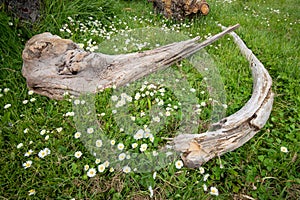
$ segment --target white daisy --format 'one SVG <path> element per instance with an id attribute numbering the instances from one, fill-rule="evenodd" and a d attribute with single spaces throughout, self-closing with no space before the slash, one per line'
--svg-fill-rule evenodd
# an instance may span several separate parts
<path id="1" fill-rule="evenodd" d="M 84 168 L 85 172 L 86 171 L 89 169 L 89 165 L 85 165 Z"/>
<path id="2" fill-rule="evenodd" d="M 49 148 L 45 148 L 44 150 L 48 156 L 51 152 L 51 150 Z"/>
<path id="3" fill-rule="evenodd" d="M 77 105 L 81 104 L 80 103 L 80 101 L 81 100 L 78 99 L 74 100 L 74 104 Z"/>
<path id="4" fill-rule="evenodd" d="M 82 132 L 77 132 L 74 134 L 74 138 L 78 139 L 79 137 L 80 139 L 81 133 Z"/>
<path id="5" fill-rule="evenodd" d="M 22 146 L 23 148 L 23 143 L 19 143 L 17 146 L 17 147 L 19 150 Z"/>
<path id="6" fill-rule="evenodd" d="M 34 93 L 34 91 L 33 90 L 29 90 L 28 93 L 28 95 L 33 95 Z"/>
<path id="7" fill-rule="evenodd" d="M 139 129 L 135 135 L 134 134 L 134 139 L 137 140 L 142 139 L 144 134 L 144 130 L 140 129 L 140 131 Z"/>
<path id="8" fill-rule="evenodd" d="M 31 97 L 30 102 L 35 102 L 36 100 L 36 98 L 32 98 Z"/>
<path id="9" fill-rule="evenodd" d="M 203 190 L 206 191 L 207 191 L 207 185 L 205 184 L 203 184 Z"/>
<path id="10" fill-rule="evenodd" d="M 98 157 L 95 161 L 96 164 L 99 164 L 101 161 Z"/>
<path id="11" fill-rule="evenodd" d="M 73 112 L 68 112 L 64 115 L 67 116 L 74 116 L 76 114 Z"/>
<path id="12" fill-rule="evenodd" d="M 109 161 L 106 161 L 103 163 L 105 167 L 108 167 L 110 165 Z"/>
<path id="13" fill-rule="evenodd" d="M 96 147 L 101 147 L 103 143 L 102 144 L 102 140 L 97 140 L 96 143 Z"/>
<path id="14" fill-rule="evenodd" d="M 179 160 L 175 162 L 175 166 L 177 169 L 181 169 L 183 166 L 183 162 L 180 160 Z"/>
<path id="15" fill-rule="evenodd" d="M 285 147 L 283 146 L 280 148 L 281 152 L 286 153 L 288 153 L 288 149 Z"/>
<path id="16" fill-rule="evenodd" d="M 3 92 L 6 93 L 11 90 L 8 88 L 4 88 Z"/>
<path id="17" fill-rule="evenodd" d="M 32 156 L 33 150 L 30 149 L 29 151 L 24 154 L 24 156 L 29 157 L 31 154 Z"/>
<path id="18" fill-rule="evenodd" d="M 98 171 L 100 172 L 104 172 L 105 168 L 106 168 L 104 164 L 100 164 L 99 166 L 98 164 Z"/>
<path id="19" fill-rule="evenodd" d="M 139 145 L 136 143 L 134 143 L 131 145 L 133 149 L 137 147 Z"/>
<path id="20" fill-rule="evenodd" d="M 171 114 L 168 110 L 165 114 L 165 116 L 170 116 Z"/>
<path id="21" fill-rule="evenodd" d="M 116 141 L 115 143 L 115 140 L 111 140 L 110 143 L 111 145 L 115 145 Z"/>
<path id="22" fill-rule="evenodd" d="M 7 109 L 11 107 L 11 104 L 6 104 L 4 107 L 4 109 Z"/>
<path id="23" fill-rule="evenodd" d="M 94 132 L 94 129 L 92 128 L 88 128 L 87 131 L 88 134 L 90 134 Z"/>
<path id="24" fill-rule="evenodd" d="M 58 128 L 56 128 L 56 131 L 59 133 L 64 129 L 61 127 Z"/>
<path id="25" fill-rule="evenodd" d="M 94 177 L 96 174 L 96 170 L 94 168 L 90 168 L 87 173 L 87 176 L 90 177 Z"/>
<path id="26" fill-rule="evenodd" d="M 160 118 L 157 116 L 155 117 L 153 117 L 153 121 L 156 122 L 160 122 Z"/>
<path id="27" fill-rule="evenodd" d="M 125 153 L 121 153 L 120 155 L 119 153 L 118 159 L 121 161 L 125 159 L 126 158 L 126 154 Z"/>
<path id="28" fill-rule="evenodd" d="M 135 96 L 135 100 L 139 100 L 140 96 L 141 97 L 140 93 L 136 93 Z"/>
<path id="29" fill-rule="evenodd" d="M 40 131 L 40 135 L 44 135 L 46 132 L 46 130 L 44 129 Z"/>
<path id="30" fill-rule="evenodd" d="M 213 195 L 218 196 L 219 194 L 218 189 L 215 187 L 211 187 L 210 190 L 210 194 Z"/>
<path id="31" fill-rule="evenodd" d="M 112 166 L 109 170 L 109 172 L 114 172 L 114 168 Z"/>
<path id="32" fill-rule="evenodd" d="M 43 157 L 47 156 L 47 152 L 45 150 L 41 150 L 38 154 L 38 156 L 41 158 L 45 158 Z"/>
<path id="33" fill-rule="evenodd" d="M 26 169 L 30 167 L 31 167 L 32 163 L 32 161 L 30 160 L 28 161 L 27 161 L 24 163 L 23 164 L 24 169 Z"/>
<path id="34" fill-rule="evenodd" d="M 155 138 L 153 138 L 155 137 L 151 134 L 150 133 L 149 140 L 153 143 Z"/>
<path id="35" fill-rule="evenodd" d="M 207 180 L 210 175 L 209 174 L 205 174 L 203 178 L 203 181 L 207 181 Z"/>
<path id="36" fill-rule="evenodd" d="M 145 138 L 149 138 L 150 136 L 150 132 L 145 132 L 143 137 Z"/>
<path id="37" fill-rule="evenodd" d="M 28 195 L 30 196 L 35 194 L 36 193 L 35 189 L 32 189 L 28 191 Z"/>
<path id="38" fill-rule="evenodd" d="M 128 166 L 124 166 L 122 170 L 123 170 L 124 173 L 130 173 L 131 172 L 131 168 Z"/>
<path id="39" fill-rule="evenodd" d="M 142 144 L 140 147 L 140 151 L 143 152 L 147 150 L 148 145 L 146 144 Z"/>
<path id="40" fill-rule="evenodd" d="M 77 151 L 77 153 L 76 151 L 74 155 L 76 158 L 80 158 L 82 156 L 82 152 L 80 151 Z"/>
<path id="41" fill-rule="evenodd" d="M 205 170 L 203 167 L 199 167 L 199 170 L 201 174 L 204 174 Z"/>
<path id="42" fill-rule="evenodd" d="M 124 148 L 124 144 L 120 143 L 117 145 L 117 147 L 119 150 L 123 150 Z"/>

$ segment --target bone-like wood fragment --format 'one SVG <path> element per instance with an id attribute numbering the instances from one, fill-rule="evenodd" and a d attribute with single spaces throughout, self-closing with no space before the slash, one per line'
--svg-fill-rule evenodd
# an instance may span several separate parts
<path id="1" fill-rule="evenodd" d="M 151 50 L 142 52 L 117 55 L 109 55 L 98 53 L 87 52 L 79 48 L 78 45 L 70 40 L 62 39 L 49 33 L 45 33 L 35 36 L 28 41 L 22 54 L 23 60 L 22 74 L 26 79 L 29 88 L 39 94 L 43 95 L 56 99 L 62 99 L 65 92 L 69 93 L 76 96 L 82 93 L 88 92 L 92 92 L 96 93 L 99 89 L 104 89 L 113 85 L 120 86 L 138 79 L 168 66 L 189 56 L 215 41 L 224 35 L 236 29 L 239 25 L 235 25 L 226 29 L 222 32 L 208 39 L 201 43 L 196 43 L 200 38 L 195 38 L 190 40 L 174 43 Z M 214 157 L 236 149 L 253 137 L 264 125 L 269 117 L 273 103 L 273 94 L 271 90 L 272 79 L 263 65 L 237 35 L 232 32 L 231 34 L 244 55 L 249 60 L 253 78 L 253 93 L 249 101 L 237 112 L 221 120 L 214 125 L 214 131 L 198 134 L 185 134 L 179 135 L 172 140 L 175 150 L 182 153 L 182 158 L 188 167 L 197 167 L 201 165 Z"/>
<path id="2" fill-rule="evenodd" d="M 71 40 L 63 39 L 50 33 L 42 33 L 31 38 L 26 44 L 22 55 L 23 61 L 22 73 L 26 80 L 29 88 L 39 94 L 47 96 L 56 99 L 62 99 L 65 92 L 69 93 L 76 96 L 85 92 L 91 92 L 95 93 L 100 89 L 108 88 L 114 85 L 121 86 L 125 84 L 136 80 L 156 71 L 167 67 L 174 63 L 179 61 L 189 56 L 215 41 L 224 35 L 236 29 L 240 25 L 235 25 L 212 37 L 198 44 L 199 37 L 185 41 L 170 44 L 148 51 L 134 53 L 117 55 L 109 55 L 98 53 L 87 52 L 79 48 L 79 46 Z"/>
<path id="3" fill-rule="evenodd" d="M 254 136 L 265 124 L 270 114 L 272 108 L 274 95 L 271 90 L 272 80 L 266 69 L 265 69 L 263 65 L 241 39 L 238 35 L 233 32 L 229 34 L 233 36 L 235 42 L 239 47 L 241 51 L 249 61 L 252 72 L 253 82 L 254 82 L 252 95 L 249 101 L 237 112 L 221 120 L 212 126 L 217 127 L 214 131 L 198 134 L 182 134 L 175 137 L 173 141 L 175 150 L 181 152 L 182 152 L 182 158 L 187 166 L 193 168 L 201 165 L 216 156 L 219 156 L 227 152 L 232 151 L 241 146 Z"/>

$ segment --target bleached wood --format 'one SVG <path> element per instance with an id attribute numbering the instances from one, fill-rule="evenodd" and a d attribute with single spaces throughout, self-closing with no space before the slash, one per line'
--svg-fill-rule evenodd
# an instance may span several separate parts
<path id="1" fill-rule="evenodd" d="M 217 123 L 213 125 L 216 129 L 214 131 L 197 134 L 182 134 L 175 137 L 173 141 L 175 150 L 182 153 L 182 158 L 187 166 L 193 168 L 201 165 L 216 156 L 219 156 L 227 152 L 232 151 L 241 146 L 254 136 L 265 124 L 270 114 L 272 108 L 274 95 L 271 90 L 272 80 L 266 69 L 265 69 L 263 65 L 241 39 L 238 35 L 233 32 L 231 34 L 235 42 L 239 47 L 241 51 L 249 61 L 253 79 L 253 91 L 250 100 L 237 112 L 221 120 Z"/>
<path id="2" fill-rule="evenodd" d="M 109 55 L 98 53 L 87 52 L 79 48 L 78 45 L 70 40 L 62 39 L 49 33 L 40 34 L 35 36 L 28 41 L 22 54 L 23 62 L 22 74 L 26 79 L 29 88 L 39 94 L 43 95 L 56 99 L 62 99 L 65 92 L 69 93 L 76 96 L 86 92 L 91 92 L 95 93 L 102 89 L 116 85 L 117 87 L 141 78 L 158 70 L 166 67 L 189 56 L 215 41 L 224 35 L 230 32 L 241 51 L 246 57 L 249 60 L 253 78 L 253 93 L 249 101 L 237 112 L 221 120 L 217 123 L 213 125 L 213 131 L 197 134 L 184 134 L 176 136 L 172 141 L 175 150 L 182 153 L 182 158 L 188 167 L 197 167 L 216 156 L 219 156 L 227 152 L 232 151 L 241 146 L 255 135 L 265 124 L 270 114 L 273 103 L 273 94 L 271 90 L 272 80 L 264 66 L 238 36 L 233 31 L 240 25 L 236 25 L 226 29 L 222 32 L 208 39 L 201 43 L 198 43 L 199 37 L 190 40 L 174 43 L 151 50 L 142 52 L 117 55 Z"/>
<path id="3" fill-rule="evenodd" d="M 87 52 L 79 48 L 79 46 L 71 40 L 63 39 L 50 33 L 42 33 L 31 38 L 26 44 L 22 55 L 23 63 L 22 74 L 26 79 L 28 87 L 36 93 L 56 99 L 62 99 L 65 92 L 69 92 L 72 95 L 76 96 L 84 92 L 90 92 L 95 93 L 101 89 L 111 87 L 114 85 L 118 87 L 143 77 L 156 71 L 167 67 L 193 54 L 228 33 L 236 29 L 240 25 L 235 25 L 212 37 L 198 44 L 199 37 L 185 41 L 174 43 L 151 50 L 147 51 L 127 54 L 115 55 L 109 55 L 98 53 Z"/>

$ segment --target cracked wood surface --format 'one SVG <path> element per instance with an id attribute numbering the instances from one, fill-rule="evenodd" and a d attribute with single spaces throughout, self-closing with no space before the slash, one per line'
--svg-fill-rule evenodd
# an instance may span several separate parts
<path id="1" fill-rule="evenodd" d="M 63 93 L 68 92 L 72 95 L 77 96 L 83 93 L 90 92 L 95 93 L 102 89 L 116 85 L 117 87 L 136 80 L 154 72 L 158 70 L 163 69 L 189 56 L 215 41 L 224 35 L 230 32 L 241 51 L 249 61 L 253 79 L 253 92 L 251 97 L 247 103 L 237 112 L 221 120 L 217 123 L 213 125 L 212 131 L 199 134 L 184 134 L 176 136 L 172 141 L 175 150 L 182 153 L 182 159 L 188 167 L 197 167 L 215 157 L 236 149 L 252 138 L 264 125 L 268 119 L 273 105 L 273 94 L 271 90 L 272 80 L 264 66 L 238 36 L 233 31 L 240 25 L 236 25 L 228 28 L 223 27 L 224 31 L 198 44 L 199 37 L 192 39 L 167 45 L 148 51 L 127 54 L 111 55 L 87 52 L 79 48 L 77 44 L 70 40 L 64 39 L 49 33 L 45 33 L 34 36 L 27 42 L 22 55 L 23 61 L 22 73 L 26 80 L 28 87 L 36 93 L 56 99 L 63 99 Z"/>
<path id="2" fill-rule="evenodd" d="M 207 132 L 199 134 L 182 134 L 175 137 L 173 141 L 174 149 L 182 153 L 182 158 L 187 166 L 193 168 L 198 167 L 213 158 L 221 155 L 227 152 L 237 149 L 253 137 L 265 124 L 269 117 L 272 108 L 274 95 L 271 90 L 272 80 L 268 72 L 263 65 L 241 39 L 238 35 L 233 32 L 229 34 L 233 36 L 235 42 L 250 63 L 250 67 L 252 71 L 253 83 L 253 90 L 252 95 L 248 102 L 237 112 L 221 120 L 217 123 L 213 125 L 214 131 Z"/>
<path id="3" fill-rule="evenodd" d="M 77 44 L 70 40 L 61 38 L 50 33 L 42 33 L 31 38 L 26 44 L 22 55 L 23 61 L 22 75 L 26 78 L 27 86 L 36 93 L 56 99 L 63 99 L 63 93 L 68 92 L 72 95 L 77 96 L 82 93 L 87 92 L 95 93 L 102 89 L 108 88 L 114 85 L 118 87 L 136 80 L 154 72 L 158 70 L 163 69 L 191 55 L 215 41 L 226 34 L 236 29 L 240 25 L 236 25 L 228 28 L 222 32 L 213 36 L 205 41 L 198 43 L 199 37 L 194 38 L 186 41 L 178 42 L 163 46 L 155 49 L 142 52 L 116 55 L 108 55 L 100 53 L 95 53 L 87 52 L 79 48 Z"/>

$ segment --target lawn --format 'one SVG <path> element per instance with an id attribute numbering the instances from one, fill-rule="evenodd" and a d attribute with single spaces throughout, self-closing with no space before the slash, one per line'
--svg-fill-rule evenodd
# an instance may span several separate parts
<path id="1" fill-rule="evenodd" d="M 209 15 L 181 21 L 172 21 L 154 13 L 151 3 L 145 0 L 94 1 L 84 0 L 46 0 L 40 18 L 35 24 L 19 20 L 6 12 L 4 4 L 0 3 L 0 122 L 0 185 L 0 199 L 220 199 L 298 199 L 300 195 L 300 86 L 300 9 L 298 0 L 250 0 L 246 1 L 234 0 L 222 0 L 208 1 L 211 9 Z M 25 79 L 22 75 L 22 51 L 27 40 L 39 33 L 50 32 L 64 38 L 71 39 L 89 51 L 116 54 L 140 51 L 198 36 L 203 40 L 222 31 L 218 24 L 228 26 L 240 23 L 236 32 L 264 65 L 269 72 L 273 80 L 274 103 L 270 118 L 262 130 L 243 146 L 218 158 L 213 159 L 196 169 L 185 168 L 178 155 L 164 156 L 159 148 L 167 144 L 168 138 L 173 138 L 179 131 L 185 106 L 191 102 L 196 102 L 197 126 L 184 125 L 196 132 L 206 132 L 212 122 L 238 111 L 250 98 L 252 90 L 252 80 L 248 62 L 243 56 L 229 35 L 222 38 L 191 59 L 187 59 L 165 70 L 121 88 L 110 88 L 100 92 L 96 95 L 77 98 L 66 94 L 64 100 L 58 101 L 33 93 L 27 88 Z M 220 102 L 222 109 L 214 107 L 216 101 Z M 155 159 L 161 159 L 158 165 L 153 165 Z M 206 58 L 202 63 L 196 58 Z"/>

